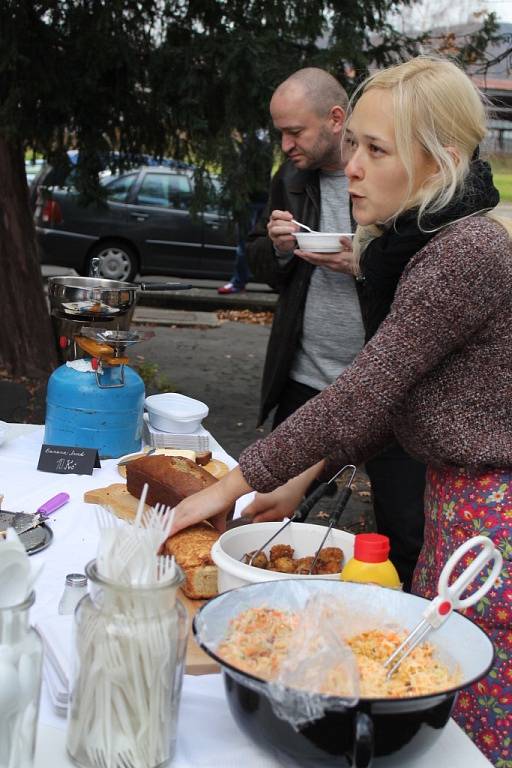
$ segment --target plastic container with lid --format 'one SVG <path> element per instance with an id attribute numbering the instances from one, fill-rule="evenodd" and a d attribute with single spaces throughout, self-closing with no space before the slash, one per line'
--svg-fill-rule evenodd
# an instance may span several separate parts
<path id="1" fill-rule="evenodd" d="M 402 587 L 397 570 L 388 558 L 390 548 L 389 537 L 376 533 L 356 534 L 354 545 L 354 557 L 347 562 L 341 573 L 341 580 L 362 583 L 373 583 L 383 586 L 398 589 Z"/>
<path id="2" fill-rule="evenodd" d="M 209 410 L 208 406 L 201 401 L 176 393 L 164 393 L 150 396 L 145 399 L 145 407 L 148 413 L 150 423 L 154 428 L 165 432 L 179 434 L 188 434 L 196 431 L 200 425 L 202 420 L 207 417 Z"/>

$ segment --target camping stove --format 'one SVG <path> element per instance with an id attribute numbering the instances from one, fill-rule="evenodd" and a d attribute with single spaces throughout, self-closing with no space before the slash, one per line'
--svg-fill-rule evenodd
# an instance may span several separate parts
<path id="1" fill-rule="evenodd" d="M 126 348 L 142 340 L 138 332 L 80 324 L 79 332 L 72 336 L 70 345 L 72 358 L 55 370 L 49 379 L 46 402 L 45 443 L 86 448 L 97 448 L 100 458 L 114 458 L 140 450 L 143 419 L 144 399 L 144 383 L 138 374 L 127 365 L 129 361 L 125 354 Z"/>

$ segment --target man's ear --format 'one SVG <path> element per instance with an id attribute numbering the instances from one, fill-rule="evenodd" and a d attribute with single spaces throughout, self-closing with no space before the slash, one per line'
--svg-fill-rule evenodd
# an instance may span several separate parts
<path id="1" fill-rule="evenodd" d="M 329 115 L 329 119 L 331 122 L 334 133 L 341 133 L 343 129 L 344 124 L 346 115 L 345 112 L 341 106 L 336 105 L 331 108 Z"/>

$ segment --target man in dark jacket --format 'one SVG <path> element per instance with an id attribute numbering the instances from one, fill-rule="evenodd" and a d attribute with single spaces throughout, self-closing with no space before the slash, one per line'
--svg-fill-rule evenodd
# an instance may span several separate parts
<path id="1" fill-rule="evenodd" d="M 297 71 L 275 90 L 270 106 L 274 126 L 281 132 L 283 151 L 288 158 L 273 177 L 267 208 L 247 240 L 247 256 L 254 278 L 275 287 L 279 294 L 263 372 L 260 424 L 276 406 L 273 428 L 338 377 L 360 351 L 364 342 L 364 331 L 352 267 L 350 239 L 341 237 L 339 252 L 327 254 L 316 254 L 298 250 L 295 235 L 299 228 L 292 219 L 307 225 L 313 230 L 350 233 L 352 226 L 347 182 L 343 172 L 341 144 L 347 97 L 339 82 L 324 70 L 309 68 Z M 372 487 L 378 530 L 391 538 L 391 556 L 407 589 L 410 583 L 423 538 L 423 497 L 425 468 L 395 444 L 366 465 Z"/>

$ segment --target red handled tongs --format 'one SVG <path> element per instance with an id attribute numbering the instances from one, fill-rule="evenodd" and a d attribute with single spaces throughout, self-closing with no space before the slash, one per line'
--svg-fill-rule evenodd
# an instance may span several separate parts
<path id="1" fill-rule="evenodd" d="M 426 636 L 430 632 L 440 627 L 452 613 L 454 609 L 466 608 L 476 603 L 492 588 L 502 569 L 503 561 L 501 553 L 494 545 L 492 540 L 482 535 L 471 538 L 462 544 L 450 557 L 441 572 L 438 582 L 438 594 L 427 606 L 422 619 L 393 653 L 388 657 L 383 666 L 388 670 L 386 678 L 390 678 L 400 665 Z M 461 564 L 468 553 L 476 547 L 481 547 L 480 551 L 473 560 L 451 584 L 451 578 L 456 568 Z M 466 598 L 461 597 L 469 585 L 483 574 L 487 576 L 483 584 Z M 488 572 L 490 562 L 493 568 Z"/>

